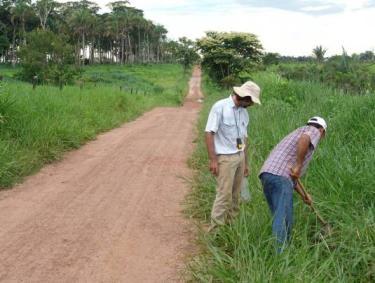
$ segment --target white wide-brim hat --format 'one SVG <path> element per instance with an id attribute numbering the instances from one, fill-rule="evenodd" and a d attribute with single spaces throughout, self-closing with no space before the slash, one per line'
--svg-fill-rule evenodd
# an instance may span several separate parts
<path id="1" fill-rule="evenodd" d="M 251 81 L 248 81 L 245 83 L 240 87 L 233 87 L 233 90 L 238 96 L 243 97 L 247 97 L 247 96 L 251 97 L 251 98 L 254 103 L 261 104 L 260 99 L 260 88 L 258 85 Z"/>

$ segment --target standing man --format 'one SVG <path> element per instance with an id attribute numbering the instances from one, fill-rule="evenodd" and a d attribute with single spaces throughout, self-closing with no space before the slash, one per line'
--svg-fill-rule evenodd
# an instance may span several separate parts
<path id="1" fill-rule="evenodd" d="M 252 81 L 248 81 L 240 87 L 233 87 L 233 93 L 228 98 L 217 101 L 213 106 L 209 114 L 207 124 L 205 129 L 206 135 L 206 142 L 209 158 L 209 167 L 212 174 L 217 177 L 216 198 L 214 202 L 211 214 L 211 230 L 218 225 L 223 225 L 232 219 L 239 212 L 239 201 L 240 189 L 243 177 L 248 175 L 249 171 L 247 156 L 247 127 L 249 123 L 249 117 L 246 108 L 253 105 L 255 103 L 260 104 L 260 87 Z"/>
<path id="2" fill-rule="evenodd" d="M 272 230 L 277 242 L 277 248 L 278 252 L 282 252 L 284 246 L 290 239 L 293 221 L 293 188 L 299 193 L 307 204 L 311 205 L 312 201 L 310 194 L 304 195 L 300 187 L 296 184 L 295 180 L 304 174 L 320 139 L 324 137 L 327 127 L 325 120 L 320 117 L 313 117 L 307 121 L 307 125 L 299 128 L 295 130 L 287 136 L 274 148 L 261 168 L 259 176 L 263 187 L 264 194 L 273 217 Z"/>

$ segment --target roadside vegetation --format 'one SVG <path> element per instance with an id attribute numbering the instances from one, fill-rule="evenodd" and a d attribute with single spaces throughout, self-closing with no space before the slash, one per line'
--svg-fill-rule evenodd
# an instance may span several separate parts
<path id="1" fill-rule="evenodd" d="M 34 90 L 31 84 L 14 79 L 12 70 L 1 67 L 0 72 L 3 76 L 3 80 L 0 84 L 0 188 L 8 187 L 19 181 L 25 176 L 35 172 L 45 164 L 60 158 L 64 152 L 73 148 L 77 148 L 89 140 L 94 138 L 99 133 L 118 126 L 125 122 L 133 119 L 156 106 L 175 106 L 180 104 L 187 91 L 187 82 L 191 74 L 184 71 L 182 65 L 170 64 L 163 65 L 151 65 L 117 66 L 105 65 L 87 68 L 82 82 L 67 86 L 62 89 L 56 86 L 44 85 L 37 86 Z"/>
<path id="2" fill-rule="evenodd" d="M 374 180 L 373 176 L 375 155 L 375 94 L 361 95 L 345 95 L 317 83 L 290 81 L 270 72 L 256 73 L 253 78 L 262 88 L 262 106 L 250 108 L 249 149 L 251 173 L 249 179 L 252 198 L 250 203 L 242 204 L 240 215 L 232 225 L 220 228 L 216 234 L 202 234 L 200 238 L 202 253 L 193 259 L 190 266 L 193 281 L 204 282 L 372 282 L 375 278 L 375 239 Z M 297 127 L 304 125 L 309 117 L 318 114 L 326 118 L 329 126 L 327 136 L 320 144 L 307 174 L 303 181 L 313 197 L 315 205 L 333 226 L 335 232 L 331 237 L 321 238 L 319 222 L 306 205 L 295 196 L 295 225 L 292 244 L 283 254 L 276 256 L 271 235 L 271 218 L 257 175 L 262 164 L 273 147 L 288 133 Z M 187 213 L 202 222 L 208 223 L 215 194 L 215 181 L 208 169 L 208 159 L 204 142 L 204 135 L 200 134 L 196 151 L 191 161 L 191 165 L 196 171 L 193 191 L 188 198 Z M 223 91 L 206 76 L 204 83 L 205 104 L 199 122 L 199 134 L 203 133 L 209 109 L 214 102 L 229 95 L 229 91 Z"/>
<path id="3" fill-rule="evenodd" d="M 310 57 L 293 58 L 283 57 L 276 53 L 262 53 L 262 46 L 253 34 L 223 33 L 211 33 L 197 43 L 203 55 L 202 64 L 206 74 L 203 87 L 205 102 L 198 126 L 199 136 L 195 153 L 189 162 L 196 173 L 193 182 L 193 190 L 187 199 L 186 213 L 206 225 L 210 222 L 210 214 L 215 195 L 216 182 L 208 169 L 208 160 L 203 133 L 209 110 L 216 101 L 229 95 L 234 84 L 238 85 L 250 79 L 259 84 L 262 90 L 262 105 L 249 108 L 250 119 L 249 134 L 249 157 L 251 171 L 249 181 L 252 198 L 250 202 L 242 204 L 239 217 L 230 225 L 221 227 L 213 233 L 200 233 L 201 253 L 191 260 L 189 267 L 192 282 L 371 282 L 375 280 L 375 227 L 374 190 L 375 182 L 373 177 L 375 154 L 375 101 L 374 68 L 375 58 L 372 51 L 350 56 L 343 50 L 343 54 L 325 58 L 326 50 L 322 45 L 314 48 Z M 296 128 L 305 124 L 310 117 L 317 115 L 324 117 L 328 122 L 328 132 L 315 154 L 307 175 L 302 180 L 313 197 L 315 206 L 334 228 L 334 233 L 330 236 L 321 235 L 321 225 L 307 206 L 295 196 L 293 241 L 288 249 L 280 255 L 276 255 L 271 230 L 271 217 L 257 175 L 264 161 L 274 146 L 286 135 Z M 241 49 L 253 52 L 241 53 Z"/>
<path id="4" fill-rule="evenodd" d="M 325 57 L 326 50 L 321 46 L 317 46 L 312 51 L 313 56 L 302 58 L 293 58 L 283 57 L 274 53 L 265 54 L 263 58 L 264 67 L 269 71 L 275 72 L 287 79 L 308 81 L 313 82 L 319 82 L 329 87 L 340 90 L 348 94 L 363 94 L 375 92 L 375 55 L 373 51 L 368 51 L 358 54 L 353 54 L 349 56 L 344 49 L 341 55 L 337 55 L 329 57 Z"/>

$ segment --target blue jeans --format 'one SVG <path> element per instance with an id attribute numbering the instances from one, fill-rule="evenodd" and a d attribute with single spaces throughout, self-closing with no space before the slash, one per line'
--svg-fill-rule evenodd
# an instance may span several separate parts
<path id="1" fill-rule="evenodd" d="M 293 222 L 293 194 L 294 186 L 292 181 L 286 177 L 274 175 L 269 173 L 262 173 L 260 177 L 263 187 L 264 194 L 273 217 L 272 228 L 273 235 L 275 236 L 277 243 L 277 248 L 278 252 L 281 252 L 286 243 L 290 240 Z"/>

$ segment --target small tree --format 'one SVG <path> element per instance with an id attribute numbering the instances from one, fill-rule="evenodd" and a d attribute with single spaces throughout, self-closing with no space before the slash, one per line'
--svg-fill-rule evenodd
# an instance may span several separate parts
<path id="1" fill-rule="evenodd" d="M 210 76 L 219 81 L 225 82 L 227 85 L 235 83 L 238 78 L 238 74 L 247 70 L 251 70 L 261 62 L 262 46 L 255 34 L 231 32 L 230 33 L 222 32 L 207 32 L 205 37 L 197 41 L 197 45 L 203 56 L 202 64 L 209 72 Z"/>
<path id="2" fill-rule="evenodd" d="M 37 77 L 39 83 L 47 82 L 51 82 L 61 87 L 65 84 L 71 82 L 76 72 L 73 67 L 74 58 L 73 48 L 68 44 L 66 39 L 62 36 L 59 36 L 47 30 L 36 30 L 28 34 L 28 45 L 21 48 L 19 53 L 22 69 L 19 75 L 22 79 L 32 82 Z"/>
<path id="3" fill-rule="evenodd" d="M 177 50 L 176 54 L 178 62 L 183 65 L 184 69 L 185 70 L 186 70 L 191 66 L 198 61 L 200 57 L 196 51 L 196 47 L 194 41 L 190 40 L 185 37 L 179 39 L 178 44 Z"/>

